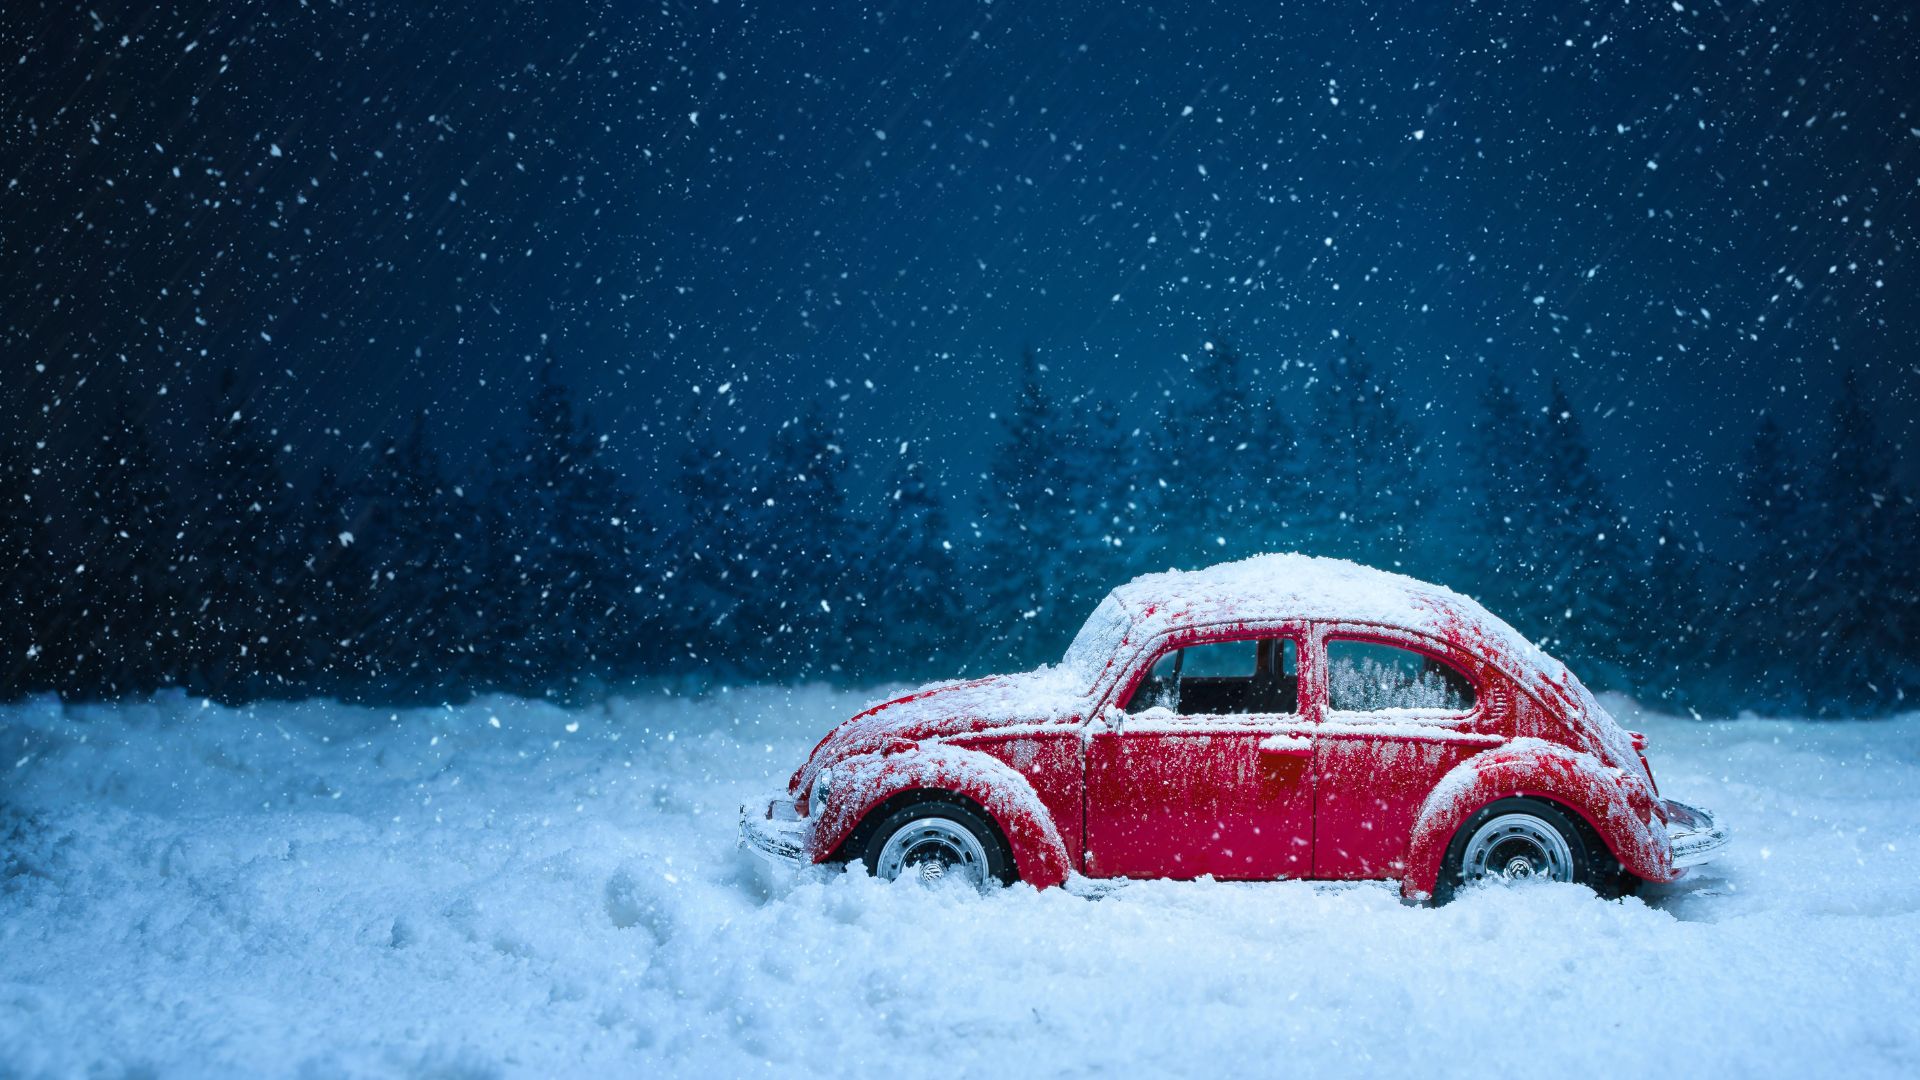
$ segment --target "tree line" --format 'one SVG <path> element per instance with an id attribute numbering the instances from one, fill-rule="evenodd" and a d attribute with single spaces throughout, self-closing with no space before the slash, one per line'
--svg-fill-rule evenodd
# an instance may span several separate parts
<path id="1" fill-rule="evenodd" d="M 1597 468 L 1583 415 L 1558 384 L 1539 403 L 1496 373 L 1482 386 L 1477 420 L 1450 437 L 1411 412 L 1385 372 L 1352 339 L 1287 381 L 1212 343 L 1141 423 L 1092 392 L 1060 386 L 1032 351 L 1024 355 L 999 442 L 978 484 L 956 491 L 928 465 L 925 445 L 903 438 L 874 476 L 861 478 L 832 406 L 816 401 L 760 439 L 746 440 L 728 386 L 691 393 L 676 426 L 686 439 L 665 483 L 635 483 L 546 363 L 520 426 L 477 466 L 441 461 L 421 419 L 362 450 L 349 477 L 328 469 L 299 484 L 229 377 L 183 461 L 122 407 L 84 452 L 45 464 L 20 443 L 0 463 L 0 692 L 115 697 L 175 686 L 228 700 L 322 694 L 369 701 L 444 701 L 493 690 L 579 701 L 645 680 L 871 682 L 974 673 L 1053 660 L 1103 592 L 1138 573 L 1285 549 L 1340 556 L 1445 583 L 1478 599 L 1600 687 L 1631 690 L 1668 707 L 1854 713 L 1898 708 L 1920 685 L 1920 514 L 1854 380 L 1847 379 L 1811 452 L 1765 415 L 1738 470 L 1734 537 L 1710 546 L 1678 511 L 1629 512 Z"/>

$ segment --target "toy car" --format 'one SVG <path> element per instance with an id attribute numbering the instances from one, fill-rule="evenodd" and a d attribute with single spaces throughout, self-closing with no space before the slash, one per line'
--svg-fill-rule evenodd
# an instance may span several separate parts
<path id="1" fill-rule="evenodd" d="M 1447 589 L 1352 563 L 1298 555 L 1266 555 L 1201 570 L 1144 575 L 1101 601 L 1058 664 L 1027 673 L 931 685 L 861 712 L 826 735 L 777 798 L 742 809 L 741 842 L 764 856 L 792 865 L 859 861 L 880 877 L 961 878 L 982 887 L 1021 880 L 1042 888 L 1084 878 L 1399 879 L 1404 896 L 1444 900 L 1466 882 L 1542 877 L 1586 884 L 1607 898 L 1631 892 L 1643 881 L 1672 881 L 1722 848 L 1727 836 L 1709 813 L 1660 797 L 1637 734 L 1624 731 L 1569 671 L 1475 602 Z"/>

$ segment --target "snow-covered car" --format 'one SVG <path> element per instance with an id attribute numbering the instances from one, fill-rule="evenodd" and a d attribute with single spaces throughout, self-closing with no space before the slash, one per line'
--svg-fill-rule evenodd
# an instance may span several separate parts
<path id="1" fill-rule="evenodd" d="M 1722 848 L 1727 837 L 1709 813 L 1660 797 L 1637 734 L 1624 731 L 1570 672 L 1472 600 L 1445 588 L 1338 560 L 1278 553 L 1195 571 L 1144 575 L 1101 601 L 1059 664 L 1020 674 L 931 685 L 865 710 L 827 734 L 777 797 L 742 809 L 741 842 L 761 854 L 792 865 L 859 860 L 883 878 L 960 876 L 980 886 L 1024 880 L 1040 888 L 1086 878 L 1398 879 L 1406 897 L 1444 899 L 1468 881 L 1535 877 L 1584 883 L 1603 896 L 1621 896 L 1645 881 L 1672 881 Z"/>

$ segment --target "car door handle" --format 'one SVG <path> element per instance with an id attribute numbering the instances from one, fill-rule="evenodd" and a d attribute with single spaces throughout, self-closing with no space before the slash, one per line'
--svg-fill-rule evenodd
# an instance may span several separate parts
<path id="1" fill-rule="evenodd" d="M 1288 734 L 1275 734 L 1262 739 L 1257 746 L 1261 755 L 1295 757 L 1309 757 L 1312 752 L 1312 743 L 1310 737 Z"/>

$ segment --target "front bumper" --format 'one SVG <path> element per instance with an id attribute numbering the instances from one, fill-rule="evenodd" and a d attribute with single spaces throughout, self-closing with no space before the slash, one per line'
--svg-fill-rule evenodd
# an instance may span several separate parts
<path id="1" fill-rule="evenodd" d="M 1729 841 L 1728 831 L 1717 822 L 1711 813 L 1673 800 L 1664 800 L 1669 837 L 1671 842 L 1672 864 L 1675 870 L 1698 865 L 1716 858 Z"/>
<path id="2" fill-rule="evenodd" d="M 806 863 L 806 836 L 809 822 L 794 813 L 791 799 L 784 795 L 764 801 L 741 806 L 738 845 L 775 864 L 796 868 Z"/>

